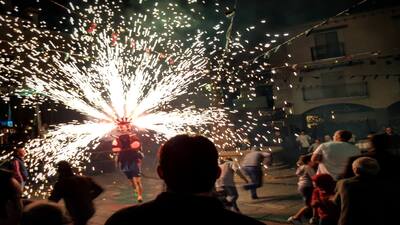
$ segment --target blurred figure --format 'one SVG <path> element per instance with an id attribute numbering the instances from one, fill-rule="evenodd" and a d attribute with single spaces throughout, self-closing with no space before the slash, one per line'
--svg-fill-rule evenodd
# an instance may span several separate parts
<path id="1" fill-rule="evenodd" d="M 314 143 L 308 148 L 308 153 L 312 153 L 319 147 L 321 143 L 320 139 L 316 138 L 318 139 L 315 139 Z"/>
<path id="2" fill-rule="evenodd" d="M 382 207 L 388 199 L 382 198 L 381 186 L 385 184 L 380 184 L 377 175 L 380 169 L 378 162 L 374 159 L 369 157 L 360 157 L 353 162 L 352 166 L 355 176 L 351 178 L 340 180 L 337 185 L 337 192 L 335 198 L 335 202 L 341 210 L 339 221 L 338 225 L 348 225 L 359 224 L 378 225 L 385 224 L 384 220 L 386 219 L 383 213 Z"/>
<path id="3" fill-rule="evenodd" d="M 318 169 L 317 174 L 328 174 L 332 176 L 336 180 L 341 176 L 347 165 L 348 161 L 352 156 L 359 155 L 360 153 L 359 149 L 353 145 L 348 143 L 352 136 L 351 132 L 343 130 L 338 130 L 340 131 L 335 132 L 334 141 L 321 144 L 314 152 L 311 159 L 314 163 L 318 163 Z"/>
<path id="4" fill-rule="evenodd" d="M 315 171 L 313 167 L 313 163 L 311 160 L 311 155 L 301 155 L 297 163 L 298 167 L 296 171 L 296 175 L 299 177 L 298 184 L 298 190 L 301 194 L 303 197 L 303 201 L 304 199 L 305 206 L 299 210 L 296 214 L 290 217 L 289 216 L 288 222 L 290 222 L 294 224 L 301 224 L 301 218 L 307 213 L 311 211 L 311 199 L 313 191 L 313 185 L 312 178 L 315 174 Z"/>
<path id="5" fill-rule="evenodd" d="M 71 166 L 68 162 L 64 161 L 60 161 L 57 165 L 58 179 L 53 189 L 49 198 L 50 202 L 51 201 L 57 202 L 64 198 L 65 205 L 75 225 L 86 225 L 88 221 L 93 215 L 95 213 L 95 209 L 93 204 L 93 200 L 97 197 L 103 192 L 103 188 L 102 188 L 90 178 L 82 176 L 74 175 Z"/>
<path id="6" fill-rule="evenodd" d="M 310 147 L 311 137 L 308 135 L 303 131 L 302 130 L 298 136 L 297 136 L 296 140 L 299 144 L 300 148 L 300 154 L 305 154 L 309 148 Z"/>
<path id="7" fill-rule="evenodd" d="M 328 142 L 332 141 L 332 139 L 330 135 L 325 135 L 324 138 L 324 142 Z"/>
<path id="8" fill-rule="evenodd" d="M 144 155 L 141 150 L 141 143 L 138 137 L 131 132 L 131 128 L 130 123 L 126 122 L 120 122 L 119 127 L 121 133 L 113 142 L 112 148 L 113 152 L 117 154 L 117 161 L 118 165 L 121 170 L 125 175 L 131 184 L 137 195 L 137 200 L 140 204 L 143 200 L 142 194 L 143 192 L 143 187 L 141 179 L 142 172 L 141 165 Z"/>
<path id="9" fill-rule="evenodd" d="M 245 190 L 250 190 L 252 200 L 253 199 L 258 199 L 258 196 L 256 190 L 262 186 L 263 184 L 263 172 L 262 167 L 263 163 L 266 159 L 271 162 L 272 162 L 272 157 L 271 153 L 267 152 L 263 152 L 258 149 L 254 147 L 253 147 L 250 152 L 246 154 L 241 164 L 244 171 L 250 179 L 251 183 L 244 185 Z"/>
<path id="10" fill-rule="evenodd" d="M 386 135 L 390 136 L 395 135 L 395 134 L 392 127 L 386 127 L 384 130 Z"/>
<path id="11" fill-rule="evenodd" d="M 315 225 L 317 220 L 319 220 L 319 225 L 337 225 L 338 220 L 339 216 L 339 208 L 334 204 L 333 200 L 335 192 L 335 186 L 336 184 L 333 178 L 328 174 L 318 174 L 312 178 L 314 183 L 314 188 L 311 203 L 311 207 L 315 210 L 313 219 L 309 222 Z"/>
<path id="12" fill-rule="evenodd" d="M 25 208 L 23 213 L 21 225 L 64 225 L 68 224 L 68 220 L 64 215 L 61 209 L 57 204 L 48 202 L 39 201 L 30 204 Z"/>
<path id="13" fill-rule="evenodd" d="M 26 151 L 24 147 L 22 146 L 18 146 L 14 152 L 14 157 L 12 163 L 13 163 L 13 167 L 14 177 L 20 184 L 22 192 L 23 192 L 25 184 L 28 178 L 29 174 L 28 175 L 28 170 L 25 163 L 24 158 L 26 154 Z"/>
<path id="14" fill-rule="evenodd" d="M 0 225 L 14 225 L 19 224 L 21 218 L 23 205 L 22 204 L 22 196 L 21 187 L 18 182 L 13 176 L 13 172 L 11 171 L 0 169 L 0 182 L 1 186 L 0 197 Z"/>
<path id="15" fill-rule="evenodd" d="M 241 173 L 240 168 L 240 167 L 237 162 L 232 159 L 232 158 L 229 157 L 224 160 L 221 160 L 221 164 L 219 166 L 221 170 L 221 176 L 217 179 L 216 184 L 216 188 L 217 192 L 223 192 L 223 193 L 226 198 L 228 205 L 233 211 L 240 212 L 236 202 L 239 196 L 238 192 L 235 185 L 234 179 L 234 175 L 237 174 L 244 182 L 248 183 L 248 181 L 246 177 Z"/>
<path id="16" fill-rule="evenodd" d="M 130 207 L 120 210 L 114 214 L 107 220 L 106 225 L 151 224 L 219 224 L 234 225 L 245 224 L 247 225 L 264 224 L 252 218 L 227 210 L 218 199 L 212 196 L 212 190 L 221 171 L 218 165 L 218 153 L 214 144 L 206 138 L 201 136 L 178 135 L 168 140 L 161 148 L 159 152 L 159 165 L 157 169 L 158 174 L 165 182 L 167 187 L 167 191 L 162 193 L 154 200 L 143 204 Z"/>

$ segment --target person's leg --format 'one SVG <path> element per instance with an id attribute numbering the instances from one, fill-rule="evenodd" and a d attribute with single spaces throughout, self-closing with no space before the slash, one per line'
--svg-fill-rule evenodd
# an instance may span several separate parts
<path id="1" fill-rule="evenodd" d="M 245 185 L 245 189 L 250 190 L 251 196 L 252 199 L 256 199 L 258 198 L 257 194 L 256 189 L 259 184 L 259 176 L 257 176 L 257 167 L 244 167 L 245 172 L 246 172 L 249 177 L 252 183 Z"/>
<path id="2" fill-rule="evenodd" d="M 239 196 L 237 191 L 236 187 L 232 186 L 227 186 L 226 185 L 225 190 L 227 194 L 227 201 L 231 204 L 233 211 L 240 212 L 240 211 L 237 205 L 237 200 Z"/>
<path id="3" fill-rule="evenodd" d="M 143 200 L 142 196 L 143 190 L 142 182 L 141 181 L 141 177 L 133 177 L 133 181 L 137 194 L 137 200 L 140 202 L 144 201 Z"/>

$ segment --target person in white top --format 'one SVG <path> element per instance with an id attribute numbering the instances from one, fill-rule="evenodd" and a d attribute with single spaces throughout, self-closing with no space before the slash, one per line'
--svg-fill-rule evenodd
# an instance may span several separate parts
<path id="1" fill-rule="evenodd" d="M 332 176 L 336 180 L 338 180 L 345 169 L 347 164 L 350 157 L 360 154 L 360 150 L 352 144 L 348 143 L 352 136 L 352 134 L 350 131 L 340 130 L 335 132 L 333 139 L 333 141 L 324 143 L 319 146 L 314 152 L 311 159 L 314 163 L 318 163 L 318 169 L 317 174 L 328 174 Z"/>
<path id="2" fill-rule="evenodd" d="M 302 130 L 301 133 L 297 136 L 296 141 L 299 143 L 300 147 L 301 154 L 306 154 L 310 146 L 311 138 L 309 135 L 305 134 L 304 130 L 303 132 Z"/>
<path id="3" fill-rule="evenodd" d="M 227 206 L 230 209 L 237 212 L 240 212 L 236 202 L 239 196 L 237 189 L 235 185 L 234 176 L 236 173 L 245 183 L 249 183 L 246 177 L 241 173 L 239 164 L 228 156 L 225 160 L 220 159 L 220 164 L 219 166 L 221 170 L 221 176 L 217 179 L 216 184 L 216 188 L 217 192 L 222 192 L 225 198 L 226 203 L 228 203 Z"/>

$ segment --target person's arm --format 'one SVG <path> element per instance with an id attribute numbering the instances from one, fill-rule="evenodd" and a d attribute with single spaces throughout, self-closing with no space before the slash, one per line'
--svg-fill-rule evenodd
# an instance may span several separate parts
<path id="1" fill-rule="evenodd" d="M 267 166 L 271 166 L 272 164 L 273 159 L 272 157 L 272 153 L 268 152 L 262 152 L 262 154 L 264 158 L 264 163 L 265 161 Z M 268 160 L 265 160 L 266 159 Z"/>
<path id="2" fill-rule="evenodd" d="M 51 193 L 49 198 L 47 199 L 50 201 L 57 202 L 61 200 L 63 196 L 62 195 L 61 186 L 59 182 L 57 182 L 54 186 L 54 187 Z"/>
<path id="3" fill-rule="evenodd" d="M 91 198 L 94 199 L 100 195 L 104 190 L 104 189 L 90 178 L 89 179 L 92 187 L 91 188 Z"/>
<path id="4" fill-rule="evenodd" d="M 18 224 L 22 215 L 23 208 L 22 197 L 22 192 L 21 187 L 18 182 L 15 178 L 11 178 L 11 183 L 13 190 L 13 196 L 11 196 L 9 203 L 10 203 L 10 207 L 8 211 L 8 215 L 10 223 L 11 224 Z"/>
<path id="5" fill-rule="evenodd" d="M 312 162 L 315 163 L 320 163 L 322 160 L 322 153 L 324 146 L 322 143 L 313 153 L 311 159 Z"/>
<path id="6" fill-rule="evenodd" d="M 239 177 L 244 181 L 246 182 L 244 183 L 249 183 L 248 179 L 246 178 L 240 169 L 240 165 L 239 167 L 238 163 L 234 162 L 232 162 L 232 168 Z"/>
<path id="7" fill-rule="evenodd" d="M 113 153 L 117 153 L 121 151 L 121 148 L 119 147 L 117 139 L 114 139 L 112 143 L 112 151 Z"/>
<path id="8" fill-rule="evenodd" d="M 14 159 L 16 160 L 13 160 L 13 166 L 14 176 L 15 174 L 14 178 L 20 183 L 24 182 L 23 181 L 23 175 L 21 173 L 20 169 L 20 165 L 18 161 L 19 160 Z"/>

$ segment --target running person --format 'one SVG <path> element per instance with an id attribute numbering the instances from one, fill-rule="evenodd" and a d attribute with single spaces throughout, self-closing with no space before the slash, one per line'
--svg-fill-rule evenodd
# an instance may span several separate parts
<path id="1" fill-rule="evenodd" d="M 138 137 L 129 133 L 129 124 L 123 124 L 119 126 L 123 133 L 116 138 L 113 142 L 112 148 L 113 152 L 118 154 L 118 159 L 117 161 L 120 169 L 126 176 L 131 183 L 137 194 L 137 201 L 142 203 L 143 199 L 142 197 L 143 189 L 141 178 L 141 162 L 144 156 L 141 150 L 141 145 L 140 141 Z"/>

